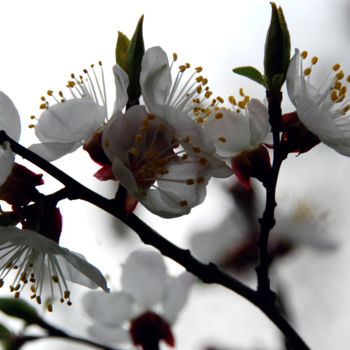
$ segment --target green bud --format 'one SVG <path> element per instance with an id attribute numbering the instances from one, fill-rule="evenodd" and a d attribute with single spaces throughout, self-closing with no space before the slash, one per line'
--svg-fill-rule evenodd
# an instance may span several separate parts
<path id="1" fill-rule="evenodd" d="M 272 10 L 271 20 L 267 35 L 265 46 L 265 54 L 264 61 L 265 75 L 267 78 L 267 86 L 268 90 L 279 91 L 285 79 L 290 59 L 290 38 L 288 28 L 281 7 L 277 8 L 275 3 L 271 2 Z M 280 76 L 278 79 L 275 78 L 276 74 Z"/>
<path id="2" fill-rule="evenodd" d="M 117 41 L 115 55 L 116 53 L 116 62 L 125 72 L 127 69 L 127 62 L 126 64 L 127 59 L 127 55 L 130 45 L 130 41 L 128 37 L 124 34 L 122 32 L 118 32 L 118 37 Z"/>
<path id="3" fill-rule="evenodd" d="M 9 316 L 15 317 L 24 320 L 28 324 L 35 324 L 39 323 L 40 319 L 35 309 L 23 300 L 14 298 L 0 298 L 0 311 L 4 313 Z"/>
<path id="4" fill-rule="evenodd" d="M 145 51 L 144 44 L 142 27 L 143 25 L 143 20 L 144 16 L 142 15 L 138 23 L 135 31 L 131 39 L 129 48 L 127 53 L 126 62 L 126 71 L 129 77 L 128 95 L 130 100 L 138 100 L 141 94 L 141 89 L 139 81 L 140 77 L 142 59 Z"/>
<path id="5" fill-rule="evenodd" d="M 251 66 L 241 66 L 243 67 L 238 67 L 233 69 L 233 72 L 240 75 L 244 76 L 251 79 L 256 82 L 266 87 L 266 82 L 265 78 L 260 71 L 255 68 Z"/>

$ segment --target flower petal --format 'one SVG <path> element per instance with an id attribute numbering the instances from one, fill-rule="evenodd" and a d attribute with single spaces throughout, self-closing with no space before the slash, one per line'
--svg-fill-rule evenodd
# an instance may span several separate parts
<path id="1" fill-rule="evenodd" d="M 178 314 L 184 306 L 187 300 L 190 289 L 193 284 L 195 279 L 193 275 L 189 273 L 185 272 L 178 276 L 178 277 L 171 280 L 165 293 L 162 305 L 163 306 L 164 316 L 170 324 L 174 323 L 176 319 Z"/>
<path id="2" fill-rule="evenodd" d="M 37 136 L 41 142 L 49 143 L 53 142 L 66 143 L 71 143 L 84 140 L 92 136 L 95 131 L 103 122 L 106 117 L 106 113 L 105 108 L 97 104 L 92 100 L 87 98 L 77 99 L 68 100 L 63 103 L 56 104 L 49 108 L 43 112 L 35 129 Z"/>
<path id="3" fill-rule="evenodd" d="M 32 151 L 42 157 L 46 160 L 50 162 L 55 160 L 69 153 L 73 152 L 81 146 L 83 142 L 79 141 L 77 142 L 66 143 L 54 142 L 50 142 L 46 143 L 46 142 L 39 144 L 33 144 L 28 148 Z"/>
<path id="4" fill-rule="evenodd" d="M 129 79 L 127 74 L 117 63 L 114 67 L 113 65 L 113 71 L 115 80 L 116 88 L 116 98 L 114 107 L 113 114 L 118 110 L 122 111 L 126 105 L 128 100 L 127 88 L 128 88 L 129 83 Z"/>
<path id="5" fill-rule="evenodd" d="M 138 250 L 131 253 L 125 263 L 122 274 L 121 280 L 123 291 L 132 295 L 139 306 L 144 307 L 145 310 L 160 302 L 167 284 L 168 278 L 165 264 L 160 254 L 154 251 Z"/>
<path id="6" fill-rule="evenodd" d="M 250 141 L 252 146 L 258 146 L 265 139 L 269 132 L 271 128 L 269 121 L 269 116 L 268 111 L 264 104 L 257 99 L 253 99 L 248 103 L 247 107 L 249 119 Z"/>
<path id="7" fill-rule="evenodd" d="M 104 344 L 113 345 L 116 343 L 132 343 L 130 336 L 128 331 L 119 327 L 107 328 L 98 324 L 95 324 L 89 327 L 88 328 L 88 332 L 90 335 L 92 337 Z"/>
<path id="8" fill-rule="evenodd" d="M 90 288 L 94 288 L 101 287 L 104 291 L 108 291 L 106 280 L 98 269 L 89 263 L 83 258 L 65 248 L 60 247 L 53 241 L 31 230 L 23 229 L 21 230 L 15 227 L 0 227 L 0 245 L 9 242 L 16 246 L 29 247 L 41 254 L 46 255 L 51 258 L 56 258 L 65 278 L 73 282 L 81 284 Z"/>
<path id="9" fill-rule="evenodd" d="M 123 292 L 119 292 L 105 293 L 101 291 L 92 291 L 85 294 L 82 300 L 84 309 L 87 314 L 94 320 L 104 325 L 113 327 L 114 326 L 120 326 L 126 321 L 132 318 L 133 314 L 132 303 L 132 297 L 128 294 Z"/>
<path id="10" fill-rule="evenodd" d="M 154 105 L 161 105 L 165 104 L 171 88 L 171 74 L 168 59 L 166 53 L 159 47 L 154 47 L 147 50 L 143 56 L 140 77 L 140 82 L 143 98 L 150 112 L 154 113 L 153 108 Z"/>
<path id="11" fill-rule="evenodd" d="M 0 130 L 5 130 L 8 135 L 15 140 L 18 141 L 20 136 L 21 130 L 20 118 L 17 110 L 15 106 L 8 96 L 0 90 Z"/>

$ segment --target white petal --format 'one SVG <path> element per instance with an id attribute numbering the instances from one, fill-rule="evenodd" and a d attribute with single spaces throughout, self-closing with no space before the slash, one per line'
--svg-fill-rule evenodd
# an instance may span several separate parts
<path id="1" fill-rule="evenodd" d="M 94 320 L 104 325 L 109 326 L 120 326 L 126 321 L 131 319 L 133 315 L 132 302 L 132 298 L 128 293 L 119 292 L 105 293 L 101 291 L 92 291 L 85 294 L 82 300 L 85 312 Z"/>
<path id="2" fill-rule="evenodd" d="M 185 272 L 176 278 L 172 279 L 169 284 L 164 296 L 163 305 L 162 303 L 165 319 L 171 324 L 175 321 L 178 314 L 186 303 L 190 289 L 193 284 L 195 279 L 193 275 L 189 273 Z"/>
<path id="3" fill-rule="evenodd" d="M 18 246 L 29 247 L 41 253 L 56 257 L 60 264 L 60 267 L 66 279 L 86 286 L 90 288 L 94 288 L 101 287 L 103 290 L 108 291 L 106 280 L 98 269 L 79 256 L 77 254 L 59 246 L 53 241 L 33 231 L 25 229 L 21 230 L 15 227 L 0 227 L 0 245 L 10 241 L 13 245 Z"/>
<path id="4" fill-rule="evenodd" d="M 106 117 L 106 113 L 105 108 L 97 104 L 93 100 L 85 98 L 87 99 L 74 99 L 66 101 L 63 103 L 56 104 L 44 111 L 40 117 L 39 121 L 35 128 L 36 134 L 40 141 L 48 143 L 54 142 L 63 143 L 71 143 L 84 140 L 89 138 L 103 122 Z"/>
<path id="5" fill-rule="evenodd" d="M 140 195 L 138 185 L 135 178 L 133 174 L 118 158 L 114 158 L 112 165 L 112 168 L 113 174 L 118 181 L 127 189 L 130 194 L 140 199 Z"/>
<path id="6" fill-rule="evenodd" d="M 214 142 L 218 155 L 224 157 L 231 157 L 245 149 L 252 147 L 250 139 L 249 121 L 247 117 L 234 111 L 226 110 L 218 110 L 211 114 L 208 119 L 204 124 L 204 127 Z M 222 113 L 222 118 L 217 119 L 215 116 L 219 113 Z M 219 141 L 222 136 L 225 140 L 225 142 Z"/>
<path id="7" fill-rule="evenodd" d="M 15 140 L 18 141 L 20 136 L 21 131 L 21 127 L 20 118 L 17 110 L 15 106 L 8 96 L 0 90 L 0 130 L 5 130 L 8 135 Z"/>
<path id="8" fill-rule="evenodd" d="M 82 144 L 81 140 L 76 142 L 68 143 L 61 143 L 55 142 L 36 144 L 31 145 L 29 148 L 31 151 L 37 154 L 45 159 L 50 162 L 55 160 L 65 155 L 74 151 L 79 148 Z"/>
<path id="9" fill-rule="evenodd" d="M 287 88 L 288 94 L 293 104 L 295 105 L 295 97 L 297 92 L 300 85 L 300 79 L 303 79 L 300 74 L 300 54 L 298 49 L 296 49 L 294 54 L 290 62 L 287 73 L 287 80 L 286 78 Z"/>
<path id="10" fill-rule="evenodd" d="M 171 74 L 168 59 L 166 53 L 159 47 L 154 47 L 147 50 L 143 56 L 140 77 L 140 82 L 143 98 L 148 109 L 153 113 L 153 106 L 158 104 L 162 105 L 166 103 L 166 99 L 169 94 L 171 86 Z"/>
<path id="11" fill-rule="evenodd" d="M 0 146 L 0 185 L 4 183 L 11 172 L 12 167 L 14 160 L 14 155 L 9 146 L 8 141 Z"/>
<path id="12" fill-rule="evenodd" d="M 260 102 L 260 101 L 256 99 L 252 99 L 247 106 L 249 122 L 250 138 L 250 142 L 252 146 L 258 146 L 265 139 L 269 132 L 271 127 L 269 123 L 269 116 L 268 111 L 264 104 Z"/>
<path id="13" fill-rule="evenodd" d="M 96 324 L 89 327 L 88 328 L 88 332 L 90 336 L 104 344 L 108 344 L 108 345 L 112 346 L 116 343 L 132 343 L 130 336 L 128 331 L 119 327 L 107 328 L 98 324 Z"/>
<path id="14" fill-rule="evenodd" d="M 214 153 L 215 149 L 214 145 L 211 139 L 208 134 L 204 131 L 202 127 L 186 114 L 183 112 L 167 105 L 158 105 L 154 107 L 154 114 L 162 118 L 169 124 L 173 127 L 176 135 L 184 139 L 184 138 L 189 137 L 190 139 L 190 144 L 196 146 L 200 147 L 202 151 L 209 153 Z"/>
<path id="15" fill-rule="evenodd" d="M 127 88 L 128 88 L 129 83 L 129 79 L 127 74 L 117 63 L 113 68 L 114 78 L 115 76 L 116 92 L 116 98 L 114 107 L 113 114 L 118 110 L 122 111 L 126 105 L 128 100 Z"/>
<path id="16" fill-rule="evenodd" d="M 168 278 L 166 268 L 163 260 L 160 254 L 154 251 L 137 250 L 130 254 L 124 265 L 121 279 L 122 289 L 133 296 L 136 303 L 145 309 L 149 309 L 156 303 L 160 302 L 166 286 Z"/>

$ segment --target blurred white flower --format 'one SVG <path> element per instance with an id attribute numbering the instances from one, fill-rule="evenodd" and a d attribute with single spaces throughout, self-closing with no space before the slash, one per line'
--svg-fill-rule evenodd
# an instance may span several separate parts
<path id="1" fill-rule="evenodd" d="M 131 253 L 123 266 L 123 270 L 121 278 L 122 290 L 118 292 L 112 292 L 108 294 L 100 292 L 88 292 L 83 299 L 84 308 L 88 315 L 94 320 L 94 324 L 88 328 L 90 335 L 105 343 L 132 343 L 136 345 L 141 345 L 144 350 L 153 344 L 158 345 L 160 340 L 164 340 L 169 346 L 174 346 L 174 339 L 171 328 L 187 299 L 189 291 L 194 279 L 192 275 L 186 272 L 175 278 L 169 277 L 162 257 L 158 252 L 138 250 Z"/>
<path id="2" fill-rule="evenodd" d="M 300 54 L 297 49 L 291 60 L 287 74 L 287 87 L 289 96 L 296 109 L 298 117 L 303 124 L 308 129 L 327 145 L 343 155 L 350 156 L 350 118 L 347 113 L 350 109 L 349 99 L 346 99 L 346 95 L 347 87 L 343 81 L 344 73 L 340 70 L 340 65 L 336 63 L 333 67 L 333 76 L 327 75 L 324 83 L 319 87 L 314 86 L 310 81 L 312 66 L 316 64 L 318 60 L 316 56 L 311 59 L 311 65 L 304 70 L 302 60 L 306 58 L 307 52 L 305 51 Z M 348 84 L 350 81 L 350 75 L 346 79 Z"/>
<path id="3" fill-rule="evenodd" d="M 13 103 L 6 94 L 0 91 L 0 130 L 4 130 L 10 137 L 16 141 L 18 141 L 20 136 L 21 131 L 21 127 L 20 118 L 17 110 Z M 10 148 L 9 144 L 6 142 L 0 145 L 0 185 L 4 183 L 11 171 L 14 160 L 14 155 Z"/>
<path id="4" fill-rule="evenodd" d="M 18 298 L 26 285 L 30 284 L 30 289 L 33 294 L 31 298 L 36 300 L 40 305 L 43 298 L 45 299 L 49 298 L 48 310 L 52 312 L 52 303 L 58 295 L 61 302 L 66 301 L 68 305 L 71 305 L 70 294 L 69 288 L 66 281 L 71 281 L 94 289 L 100 287 L 106 292 L 108 291 L 105 279 L 99 270 L 87 262 L 84 257 L 59 246 L 53 240 L 49 239 L 38 233 L 27 229 L 19 229 L 15 227 L 0 227 L 0 287 L 3 287 L 5 278 L 10 278 L 9 273 L 13 271 L 15 276 L 9 290 L 14 293 L 15 298 Z"/>
<path id="5" fill-rule="evenodd" d="M 85 69 L 84 76 L 76 77 L 73 73 L 67 86 L 72 97 L 68 98 L 60 90 L 57 97 L 50 89 L 47 93 L 49 98 L 53 98 L 56 103 L 51 106 L 45 97 L 41 97 L 43 102 L 40 107 L 44 110 L 39 119 L 35 127 L 36 134 L 41 143 L 31 145 L 30 149 L 34 152 L 40 155 L 49 161 L 55 160 L 66 154 L 74 151 L 82 145 L 86 140 L 90 139 L 93 135 L 108 119 L 107 104 L 107 98 L 102 67 L 102 63 L 98 62 L 101 69 L 101 79 L 98 78 L 93 64 L 91 65 L 92 73 Z M 118 65 L 113 66 L 117 94 L 115 102 L 115 110 L 125 107 L 127 97 L 125 87 L 127 75 Z"/>

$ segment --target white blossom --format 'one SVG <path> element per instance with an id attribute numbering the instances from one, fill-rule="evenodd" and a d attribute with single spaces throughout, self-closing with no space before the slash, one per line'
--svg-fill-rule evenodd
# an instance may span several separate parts
<path id="1" fill-rule="evenodd" d="M 346 85 L 350 80 L 348 76 L 345 83 L 343 80 L 345 76 L 338 63 L 333 66 L 333 73 L 326 76 L 325 82 L 318 87 L 311 83 L 312 66 L 317 63 L 317 57 L 313 57 L 311 61 L 311 65 L 304 70 L 302 60 L 306 58 L 307 54 L 305 50 L 301 55 L 297 49 L 290 63 L 287 75 L 287 82 L 288 94 L 296 109 L 298 117 L 303 124 L 308 129 L 327 145 L 343 155 L 350 156 L 350 119 L 347 113 L 350 108 L 350 101 L 346 97 L 347 86 Z"/>

